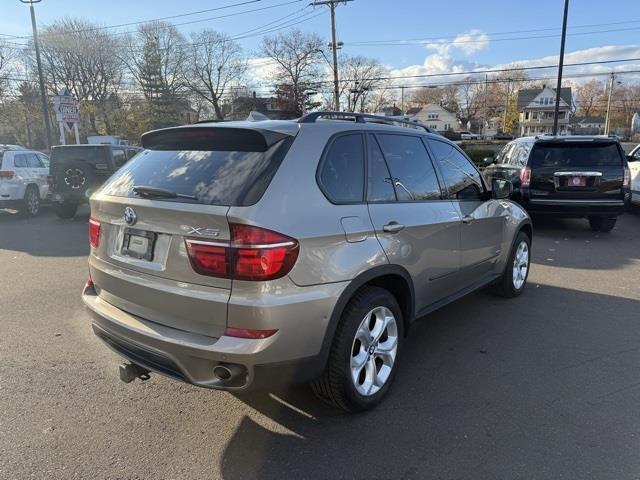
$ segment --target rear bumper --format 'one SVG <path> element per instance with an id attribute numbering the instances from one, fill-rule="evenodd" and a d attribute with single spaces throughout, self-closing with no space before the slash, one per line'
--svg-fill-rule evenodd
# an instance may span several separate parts
<path id="1" fill-rule="evenodd" d="M 104 343 L 121 356 L 149 370 L 180 380 L 203 387 L 227 390 L 240 390 L 307 381 L 319 376 L 324 367 L 321 346 L 327 330 L 328 320 L 343 287 L 335 285 L 321 287 L 326 294 L 305 305 L 293 304 L 287 309 L 277 309 L 279 318 L 274 318 L 270 307 L 257 308 L 258 300 L 245 313 L 252 316 L 260 314 L 269 319 L 278 330 L 273 336 L 263 339 L 247 339 L 224 336 L 215 338 L 170 327 L 133 315 L 107 302 L 98 296 L 92 287 L 86 288 L 81 297 L 92 318 L 92 330 Z M 219 365 L 230 367 L 239 373 L 227 382 L 214 376 L 214 368 Z M 242 312 L 242 307 L 235 306 L 236 312 Z M 326 319 L 324 314 L 318 315 L 322 310 L 326 310 Z M 291 321 L 297 323 L 297 328 L 292 327 Z"/>
<path id="2" fill-rule="evenodd" d="M 524 201 L 523 205 L 528 212 L 540 214 L 551 214 L 567 216 L 609 215 L 612 216 L 617 216 L 623 213 L 625 209 L 625 202 L 622 200 L 601 200 L 597 199 L 591 200 L 563 199 L 549 199 L 531 198 Z"/>

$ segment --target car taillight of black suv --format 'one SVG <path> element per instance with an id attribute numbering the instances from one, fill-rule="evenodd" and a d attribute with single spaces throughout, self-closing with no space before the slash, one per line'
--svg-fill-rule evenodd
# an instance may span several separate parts
<path id="1" fill-rule="evenodd" d="M 629 186 L 629 171 L 624 152 L 617 140 L 609 137 L 591 136 L 545 136 L 519 138 L 506 145 L 496 158 L 495 162 L 484 170 L 483 174 L 490 184 L 493 178 L 508 179 L 514 184 L 513 199 L 522 204 L 528 212 L 536 214 L 551 214 L 562 217 L 586 217 L 593 231 L 610 232 L 615 225 L 617 217 L 624 212 Z"/>

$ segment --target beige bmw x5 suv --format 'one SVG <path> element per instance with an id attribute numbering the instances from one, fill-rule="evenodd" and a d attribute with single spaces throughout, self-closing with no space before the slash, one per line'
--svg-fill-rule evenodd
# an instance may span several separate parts
<path id="1" fill-rule="evenodd" d="M 501 294 L 512 297 L 522 293 L 528 276 L 532 231 L 530 219 L 520 206 L 508 200 L 511 183 L 497 179 L 488 187 L 474 165 L 454 143 L 417 124 L 359 114 L 317 112 L 293 121 L 256 121 L 207 123 L 147 132 L 141 139 L 145 150 L 121 168 L 91 198 L 89 278 L 81 298 L 92 314 L 94 334 L 127 360 L 119 369 L 125 382 L 155 372 L 203 387 L 230 390 L 268 387 L 275 382 L 311 382 L 317 395 L 348 411 L 366 410 L 379 403 L 388 391 L 400 365 L 406 335 L 415 319 L 489 284 Z"/>

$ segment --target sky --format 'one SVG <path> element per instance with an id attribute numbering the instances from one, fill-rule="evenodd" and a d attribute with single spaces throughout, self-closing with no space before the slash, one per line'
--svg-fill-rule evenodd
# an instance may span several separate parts
<path id="1" fill-rule="evenodd" d="M 377 58 L 396 75 L 418 75 L 458 72 L 514 65 L 535 66 L 557 61 L 564 0 L 507 1 L 499 0 L 468 0 L 444 1 L 422 0 L 352 0 L 337 8 L 338 39 L 345 43 L 341 53 Z M 179 29 L 185 34 L 205 28 L 211 28 L 235 36 L 245 36 L 238 40 L 247 53 L 259 58 L 260 33 L 266 30 L 285 31 L 289 25 L 318 34 L 330 41 L 330 25 L 328 7 L 309 7 L 310 0 L 183 0 L 179 2 L 162 0 L 75 0 L 43 0 L 35 6 L 38 24 L 45 25 L 65 16 L 83 17 L 108 26 L 172 16 Z M 640 57 L 640 0 L 616 0 L 609 2 L 590 0 L 570 0 L 566 50 L 568 63 Z M 0 0 L 0 34 L 8 41 L 24 42 L 17 37 L 30 35 L 29 8 L 17 0 Z M 626 63 L 570 68 L 567 73 L 605 73 L 614 70 L 640 70 L 640 60 Z M 108 29 L 114 32 L 123 32 L 135 29 L 135 25 Z M 184 14 L 217 8 L 218 10 L 189 15 Z"/>

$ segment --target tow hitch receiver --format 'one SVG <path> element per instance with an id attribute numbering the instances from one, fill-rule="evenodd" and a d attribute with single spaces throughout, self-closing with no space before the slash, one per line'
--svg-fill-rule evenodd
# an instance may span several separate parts
<path id="1" fill-rule="evenodd" d="M 138 365 L 127 362 L 123 362 L 119 367 L 119 374 L 120 380 L 126 383 L 130 383 L 137 378 L 144 381 L 150 379 L 150 371 Z"/>

